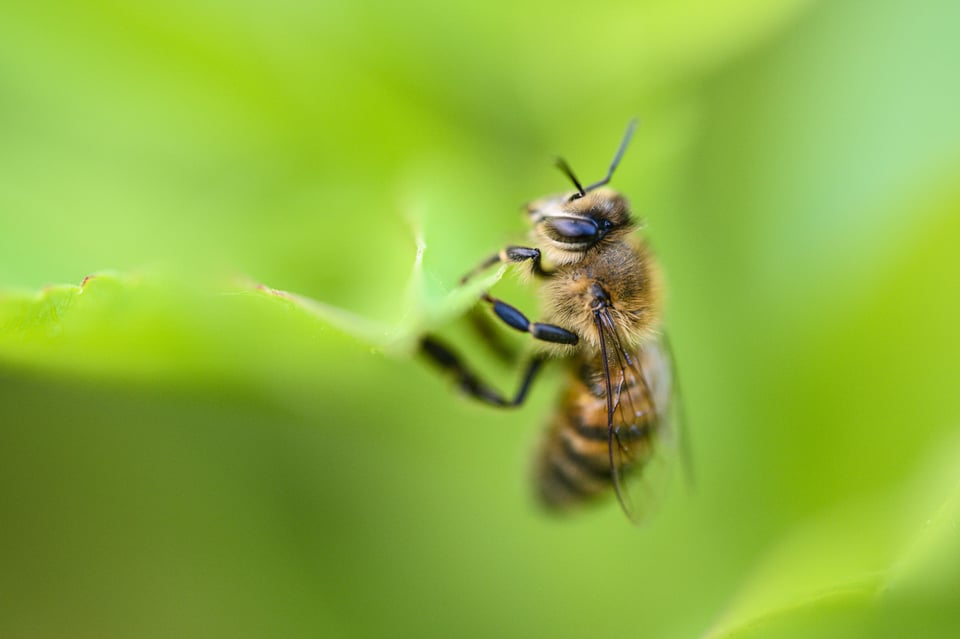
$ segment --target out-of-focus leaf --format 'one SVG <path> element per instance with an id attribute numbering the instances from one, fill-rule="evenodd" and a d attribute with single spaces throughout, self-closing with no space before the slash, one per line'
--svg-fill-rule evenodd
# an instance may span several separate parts
<path id="1" fill-rule="evenodd" d="M 272 374 L 291 379 L 315 365 L 302 355 L 277 362 L 271 354 L 275 348 L 262 348 L 266 343 L 296 351 L 299 343 L 310 345 L 312 335 L 333 329 L 358 341 L 360 345 L 396 354 L 410 353 L 417 338 L 432 327 L 446 322 L 475 304 L 480 290 L 493 284 L 503 275 L 502 267 L 440 297 L 430 297 L 424 289 L 422 261 L 425 244 L 420 246 L 408 285 L 407 308 L 398 324 L 391 325 L 300 295 L 244 280 L 221 292 L 209 292 L 176 280 L 105 273 L 87 277 L 80 285 L 50 286 L 35 294 L 0 293 L 0 360 L 35 369 L 47 369 L 121 377 L 152 378 L 185 381 L 194 377 L 231 378 L 267 365 Z M 296 331 L 291 331 L 288 309 L 297 311 Z M 312 345 L 323 351 L 323 340 Z"/>
<path id="2" fill-rule="evenodd" d="M 809 525 L 798 527 L 769 553 L 706 636 L 710 639 L 761 636 L 775 628 L 774 636 L 802 636 L 801 628 L 819 618 L 832 620 L 841 611 L 860 628 L 869 621 L 866 612 L 883 613 L 886 608 L 917 600 L 946 612 L 952 609 L 960 623 L 960 612 L 956 608 L 960 578 L 957 560 L 960 549 L 960 480 L 955 461 L 960 449 L 952 440 L 932 458 L 931 470 L 925 470 L 898 495 L 881 497 L 871 502 L 863 500 L 828 514 Z M 932 496 L 947 494 L 941 504 L 933 504 Z M 926 515 L 920 511 L 924 507 L 935 509 Z"/>

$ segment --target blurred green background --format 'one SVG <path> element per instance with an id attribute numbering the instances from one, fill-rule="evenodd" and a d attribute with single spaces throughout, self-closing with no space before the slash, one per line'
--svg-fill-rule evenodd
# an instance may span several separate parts
<path id="1" fill-rule="evenodd" d="M 948 0 L 541 3 L 471 6 L 425 2 L 6 3 L 0 19 L 0 637 L 330 636 L 335 637 L 705 637 L 956 636 L 960 625 L 960 131 L 960 5 Z M 546 377 L 524 409 L 503 414 L 472 404 L 408 352 L 413 334 L 444 328 L 464 308 L 454 283 L 475 261 L 524 233 L 520 203 L 568 187 L 551 160 L 561 152 L 585 181 L 601 176 L 626 123 L 634 115 L 642 123 L 614 181 L 645 222 L 669 281 L 668 323 L 680 371 L 697 483 L 691 490 L 676 480 L 644 527 L 631 527 L 613 502 L 566 520 L 543 517 L 530 498 L 529 459 L 558 391 L 559 370 Z M 532 311 L 534 299 L 507 280 L 503 295 Z M 324 303 L 299 302 L 255 288 L 256 282 Z M 516 375 L 487 365 L 506 389 Z"/>

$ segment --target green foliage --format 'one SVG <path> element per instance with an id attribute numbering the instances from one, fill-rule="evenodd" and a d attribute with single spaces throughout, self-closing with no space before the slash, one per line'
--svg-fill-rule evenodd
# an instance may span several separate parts
<path id="1" fill-rule="evenodd" d="M 955 3 L 672 2 L 571 5 L 520 3 L 507 10 L 427 3 L 226 4 L 48 6 L 28 3 L 0 9 L 0 503 L 0 633 L 4 636 L 354 636 L 953 637 L 960 626 L 959 442 L 960 316 L 960 136 Z M 668 323 L 682 381 L 697 484 L 673 486 L 644 528 L 631 528 L 612 502 L 562 521 L 539 514 L 526 493 L 527 458 L 554 404 L 560 376 L 551 372 L 523 410 L 500 414 L 463 400 L 413 353 L 418 334 L 440 330 L 478 356 L 457 324 L 481 290 L 492 285 L 533 313 L 533 299 L 500 270 L 461 289 L 456 278 L 489 253 L 522 236 L 521 202 L 567 186 L 549 163 L 561 151 L 585 181 L 603 172 L 625 123 L 636 114 L 642 124 L 614 181 L 643 218 L 669 279 Z M 487 361 L 481 366 L 505 389 L 516 375 Z"/>

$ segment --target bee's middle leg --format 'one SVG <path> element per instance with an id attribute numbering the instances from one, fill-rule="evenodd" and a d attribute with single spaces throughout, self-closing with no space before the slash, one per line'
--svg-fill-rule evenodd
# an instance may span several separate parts
<path id="1" fill-rule="evenodd" d="M 502 329 L 502 325 L 494 320 L 485 307 L 477 304 L 467 313 L 468 326 L 484 346 L 498 361 L 510 365 L 515 365 L 519 362 L 521 351 L 518 344 L 509 341 Z"/>
<path id="2" fill-rule="evenodd" d="M 537 322 L 532 322 L 517 308 L 499 299 L 484 293 L 483 300 L 491 305 L 496 316 L 510 327 L 522 332 L 528 333 L 536 339 L 553 343 L 573 345 L 578 343 L 579 337 L 574 333 L 562 327 L 552 324 Z"/>

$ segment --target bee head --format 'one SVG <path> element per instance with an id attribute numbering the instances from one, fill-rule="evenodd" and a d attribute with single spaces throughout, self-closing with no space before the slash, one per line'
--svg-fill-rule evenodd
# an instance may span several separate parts
<path id="1" fill-rule="evenodd" d="M 604 187 L 610 180 L 624 152 L 636 126 L 636 120 L 631 120 L 606 176 L 601 180 L 584 188 L 564 159 L 557 159 L 557 166 L 571 181 L 576 188 L 574 192 L 563 195 L 551 196 L 530 203 L 527 207 L 527 212 L 534 227 L 534 234 L 549 251 L 556 262 L 565 263 L 576 261 L 588 250 L 612 234 L 633 230 L 633 224 L 626 199 L 614 190 Z"/>
<path id="2" fill-rule="evenodd" d="M 572 199 L 570 194 L 549 197 L 530 203 L 526 208 L 536 236 L 546 245 L 566 252 L 585 252 L 612 234 L 622 231 L 632 231 L 633 225 L 626 199 L 614 190 L 607 188 L 599 188 Z"/>

